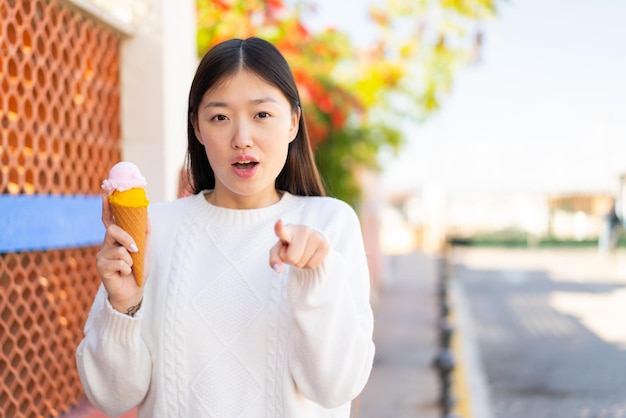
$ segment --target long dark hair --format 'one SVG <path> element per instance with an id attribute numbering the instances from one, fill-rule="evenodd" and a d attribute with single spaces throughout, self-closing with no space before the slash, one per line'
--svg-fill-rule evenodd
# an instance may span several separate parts
<path id="1" fill-rule="evenodd" d="M 222 42 L 210 49 L 204 56 L 200 62 L 190 88 L 188 115 L 188 147 L 186 159 L 187 173 L 192 194 L 198 193 L 203 190 L 215 188 L 215 175 L 206 155 L 205 149 L 196 136 L 193 124 L 198 116 L 198 108 L 205 93 L 219 82 L 243 69 L 252 72 L 280 90 L 290 103 L 293 112 L 299 112 L 300 100 L 294 77 L 286 60 L 275 46 L 263 39 L 252 37 L 245 39 L 233 39 Z M 276 188 L 296 195 L 311 196 L 324 196 L 325 192 L 313 156 L 303 114 L 301 113 L 297 136 L 289 145 L 286 162 L 275 183 Z"/>

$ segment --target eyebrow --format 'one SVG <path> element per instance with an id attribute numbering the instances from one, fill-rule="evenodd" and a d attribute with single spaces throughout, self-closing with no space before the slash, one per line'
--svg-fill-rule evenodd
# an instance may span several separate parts
<path id="1" fill-rule="evenodd" d="M 264 97 L 256 99 L 250 100 L 250 103 L 254 105 L 261 104 L 269 102 L 276 103 L 278 103 L 278 101 L 271 97 L 267 96 L 268 97 Z M 204 107 L 205 109 L 211 107 L 228 107 L 228 104 L 226 102 L 216 101 L 212 101 L 207 103 Z"/>

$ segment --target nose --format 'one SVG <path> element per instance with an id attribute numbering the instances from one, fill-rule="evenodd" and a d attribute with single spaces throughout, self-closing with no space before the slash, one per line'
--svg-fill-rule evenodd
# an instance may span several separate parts
<path id="1" fill-rule="evenodd" d="M 240 121 L 236 126 L 235 130 L 233 134 L 232 143 L 232 148 L 240 149 L 252 147 L 253 143 L 252 137 L 252 133 L 249 125 L 244 121 Z"/>

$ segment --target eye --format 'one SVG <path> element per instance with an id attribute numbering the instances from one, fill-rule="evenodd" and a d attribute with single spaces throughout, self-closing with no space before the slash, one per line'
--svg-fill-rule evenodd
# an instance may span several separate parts
<path id="1" fill-rule="evenodd" d="M 219 114 L 212 117 L 211 120 L 218 121 L 223 121 L 228 120 L 227 116 L 220 114 Z"/>
<path id="2" fill-rule="evenodd" d="M 261 111 L 262 112 L 257 113 L 257 117 L 261 119 L 268 118 L 271 116 L 270 113 Z"/>

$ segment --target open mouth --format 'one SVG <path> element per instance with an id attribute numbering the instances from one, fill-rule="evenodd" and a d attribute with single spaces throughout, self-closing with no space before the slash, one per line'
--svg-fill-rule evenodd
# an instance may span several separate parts
<path id="1" fill-rule="evenodd" d="M 258 166 L 258 162 L 250 161 L 241 161 L 233 164 L 231 165 L 241 171 L 247 171 L 252 170 L 257 164 Z"/>

